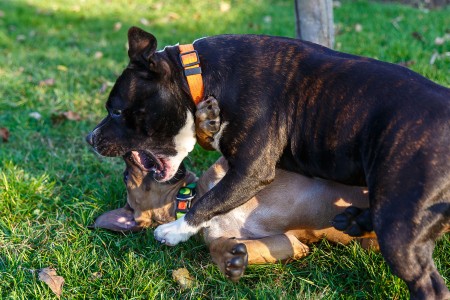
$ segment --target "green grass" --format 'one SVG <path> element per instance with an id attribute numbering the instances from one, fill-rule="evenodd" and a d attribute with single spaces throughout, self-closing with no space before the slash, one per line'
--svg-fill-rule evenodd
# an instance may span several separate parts
<path id="1" fill-rule="evenodd" d="M 193 239 L 177 247 L 170 248 L 156 244 L 151 230 L 143 233 L 124 235 L 86 229 L 100 213 L 124 205 L 125 190 L 121 181 L 123 165 L 120 159 L 101 158 L 93 154 L 83 138 L 104 115 L 104 104 L 110 87 L 127 62 L 125 45 L 127 28 L 136 24 L 155 34 L 161 49 L 165 44 L 187 43 L 199 37 L 223 33 L 261 33 L 294 37 L 294 14 L 292 1 L 232 0 L 229 12 L 220 12 L 220 1 L 160 1 L 138 0 L 102 1 L 98 0 L 80 1 L 61 0 L 53 1 L 0 1 L 0 127 L 7 127 L 11 133 L 9 143 L 0 143 L 0 297 L 7 299 L 52 298 L 52 292 L 31 270 L 52 266 L 66 279 L 62 298 L 149 299 L 186 298 L 243 299 L 366 299 L 407 298 L 406 286 L 389 271 L 380 254 L 364 252 L 357 244 L 346 247 L 323 242 L 312 246 L 312 254 L 305 259 L 285 265 L 250 266 L 246 275 L 238 284 L 229 283 L 211 262 L 206 248 L 200 241 Z M 392 62 L 413 62 L 410 68 L 446 86 L 450 85 L 450 57 L 443 54 L 450 52 L 450 42 L 435 46 L 434 39 L 448 34 L 450 29 L 449 9 L 427 12 L 403 6 L 347 1 L 342 1 L 342 6 L 335 9 L 335 21 L 338 26 L 337 48 L 342 51 L 369 56 Z M 449 285 L 450 273 L 450 240 L 448 235 L 438 243 L 435 255 L 437 265 Z M 186 266 L 196 280 L 192 289 L 181 292 L 171 278 L 171 270 Z M 188 161 L 189 167 L 199 173 L 218 156 L 196 148 Z M 80 113 L 82 120 L 53 124 L 52 115 L 71 110 Z M 55 79 L 54 85 L 38 85 L 42 80 Z M 436 51 L 440 56 L 432 66 L 428 62 Z M 38 121 L 28 115 L 38 111 L 43 117 Z M 362 31 L 355 32 L 356 23 L 362 25 Z M 122 26 L 117 31 L 113 28 L 118 21 Z M 414 32 L 419 34 L 422 40 L 412 37 Z M 96 51 L 104 55 L 96 59 Z M 142 19 L 147 20 L 148 25 L 142 25 Z M 395 18 L 399 25 L 392 25 Z M 93 276 L 100 271 L 101 277 Z"/>

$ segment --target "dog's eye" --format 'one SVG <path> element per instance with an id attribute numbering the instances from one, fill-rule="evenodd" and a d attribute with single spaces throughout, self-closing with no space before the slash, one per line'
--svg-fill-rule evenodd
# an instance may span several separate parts
<path id="1" fill-rule="evenodd" d="M 122 110 L 117 109 L 113 109 L 111 112 L 111 115 L 114 117 L 118 117 L 122 115 Z"/>

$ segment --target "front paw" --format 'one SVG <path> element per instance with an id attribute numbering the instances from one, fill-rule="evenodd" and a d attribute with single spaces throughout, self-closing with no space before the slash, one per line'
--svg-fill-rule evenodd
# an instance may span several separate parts
<path id="1" fill-rule="evenodd" d="M 200 129 L 208 136 L 212 136 L 219 131 L 220 127 L 220 110 L 218 102 L 214 97 L 210 96 L 205 100 L 200 102 L 197 107 L 196 116 L 196 120 Z"/>
<path id="2" fill-rule="evenodd" d="M 183 217 L 173 222 L 165 224 L 159 226 L 155 229 L 154 234 L 155 239 L 164 244 L 170 246 L 174 246 L 181 242 L 187 241 L 190 237 L 198 232 L 200 228 L 194 227 L 190 225 L 185 221 Z"/>
<path id="3" fill-rule="evenodd" d="M 207 149 L 211 148 L 210 144 L 214 141 L 214 136 L 220 129 L 221 120 L 220 119 L 220 110 L 218 102 L 213 96 L 209 96 L 206 100 L 202 101 L 198 104 L 197 109 L 195 116 L 196 132 L 199 144 Z"/>
<path id="4" fill-rule="evenodd" d="M 363 236 L 369 232 L 373 231 L 373 227 L 370 213 L 370 209 L 361 209 L 353 206 L 349 206 L 351 207 L 346 208 L 344 212 L 340 214 L 336 215 L 332 222 L 333 227 L 353 237 L 359 237 Z"/>

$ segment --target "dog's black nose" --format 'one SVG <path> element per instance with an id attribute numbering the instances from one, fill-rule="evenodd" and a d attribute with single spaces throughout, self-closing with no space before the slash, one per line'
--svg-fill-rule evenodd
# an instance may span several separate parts
<path id="1" fill-rule="evenodd" d="M 92 147 L 93 145 L 93 136 L 92 132 L 88 134 L 85 139 L 86 139 L 87 143 L 89 143 Z"/>

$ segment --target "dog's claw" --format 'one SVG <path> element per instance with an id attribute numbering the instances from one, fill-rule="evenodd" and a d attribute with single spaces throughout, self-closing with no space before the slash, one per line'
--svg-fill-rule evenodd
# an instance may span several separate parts
<path id="1" fill-rule="evenodd" d="M 333 227 L 340 231 L 344 231 L 345 230 L 349 227 L 350 223 L 350 219 L 348 217 L 345 213 L 341 213 L 341 214 L 336 215 L 332 222 Z"/>
<path id="2" fill-rule="evenodd" d="M 232 254 L 236 254 L 245 255 L 247 252 L 246 246 L 242 243 L 240 243 L 233 247 L 233 248 L 231 252 Z"/>

